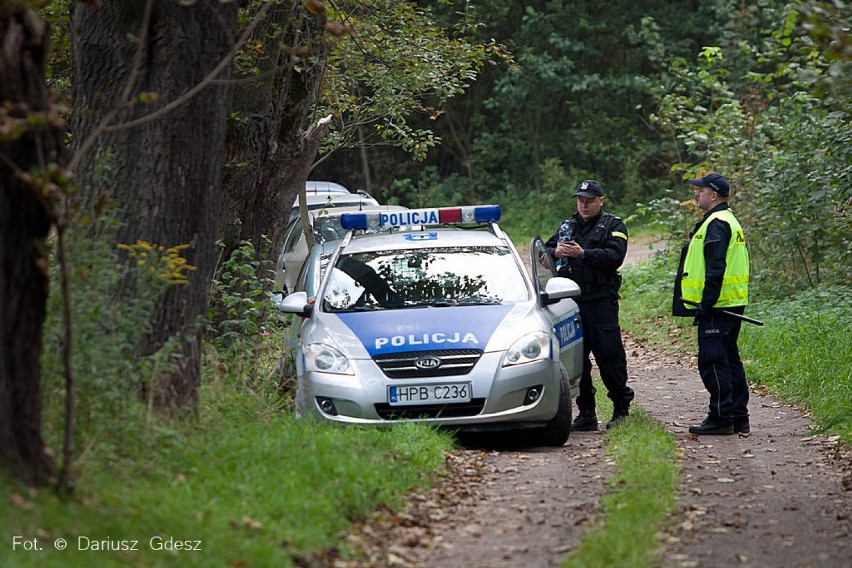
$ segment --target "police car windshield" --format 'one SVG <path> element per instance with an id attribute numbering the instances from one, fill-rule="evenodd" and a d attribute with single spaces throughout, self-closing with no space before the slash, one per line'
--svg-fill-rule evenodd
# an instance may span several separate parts
<path id="1" fill-rule="evenodd" d="M 373 251 L 340 256 L 330 276 L 324 293 L 322 305 L 324 311 L 334 312 L 470 305 L 508 304 L 528 300 L 529 293 L 517 263 L 507 247 L 490 246 L 430 248 L 408 250 Z"/>

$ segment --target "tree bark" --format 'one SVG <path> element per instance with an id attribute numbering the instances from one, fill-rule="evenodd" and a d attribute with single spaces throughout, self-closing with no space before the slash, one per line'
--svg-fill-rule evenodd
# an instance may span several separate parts
<path id="1" fill-rule="evenodd" d="M 195 407 L 200 379 L 200 341 L 215 261 L 215 216 L 219 206 L 227 117 L 230 100 L 230 64 L 211 83 L 168 112 L 151 115 L 183 97 L 214 71 L 234 46 L 237 29 L 237 4 L 205 0 L 190 4 L 140 0 L 108 0 L 97 3 L 74 2 L 72 16 L 74 124 L 73 135 L 75 151 L 85 150 L 75 171 L 87 206 L 106 199 L 114 200 L 120 224 L 117 243 L 134 243 L 140 239 L 166 247 L 189 244 L 184 256 L 195 269 L 186 285 L 170 286 L 139 350 L 142 356 L 158 351 L 171 337 L 179 336 L 181 345 L 175 368 L 154 379 L 154 403 L 160 408 Z"/>
<path id="2" fill-rule="evenodd" d="M 236 87 L 229 128 L 223 198 L 218 216 L 218 233 L 225 243 L 223 254 L 224 259 L 244 240 L 252 242 L 257 250 L 273 265 L 281 248 L 288 212 L 307 178 L 326 127 L 314 128 L 308 136 L 309 113 L 316 99 L 329 47 L 325 39 L 325 17 L 306 10 L 300 1 L 289 5 L 281 4 L 272 9 L 265 20 L 255 29 L 250 45 L 262 44 L 262 53 L 257 62 L 259 71 L 256 76 L 243 74 Z"/>
<path id="3" fill-rule="evenodd" d="M 41 378 L 40 357 L 48 291 L 48 233 L 54 221 L 52 209 L 40 186 L 20 175 L 33 169 L 44 170 L 49 163 L 59 164 L 62 156 L 62 128 L 58 121 L 48 120 L 39 125 L 28 124 L 27 117 L 39 113 L 43 117 L 50 116 L 50 101 L 44 78 L 48 38 L 47 26 L 32 11 L 14 3 L 0 9 L 0 118 L 0 465 L 9 468 L 30 485 L 46 484 L 54 472 L 53 462 L 46 452 L 41 433 Z"/>

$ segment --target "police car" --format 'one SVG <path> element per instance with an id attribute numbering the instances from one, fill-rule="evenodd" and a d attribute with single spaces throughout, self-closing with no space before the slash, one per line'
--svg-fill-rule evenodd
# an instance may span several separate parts
<path id="1" fill-rule="evenodd" d="M 341 225 L 350 230 L 333 252 L 312 255 L 313 262 L 327 262 L 315 291 L 299 290 L 285 297 L 278 306 L 281 311 L 302 316 L 300 323 L 292 326 L 291 344 L 297 372 L 296 413 L 346 424 L 379 425 L 401 420 L 420 421 L 464 431 L 527 429 L 529 444 L 562 446 L 570 433 L 572 397 L 577 394 L 582 365 L 582 332 L 578 307 L 571 298 L 580 295 L 580 288 L 570 279 L 557 277 L 540 237 L 534 238 L 530 248 L 531 275 L 508 236 L 498 227 L 499 205 L 379 212 L 347 213 L 341 216 Z M 357 232 L 374 227 L 404 227 L 408 230 L 359 236 Z"/>

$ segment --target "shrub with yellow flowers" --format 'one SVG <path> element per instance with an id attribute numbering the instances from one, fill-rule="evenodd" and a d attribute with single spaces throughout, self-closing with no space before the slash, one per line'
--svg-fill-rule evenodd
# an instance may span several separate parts
<path id="1" fill-rule="evenodd" d="M 181 256 L 181 252 L 189 247 L 188 243 L 167 248 L 161 245 L 153 244 L 143 240 L 138 240 L 133 244 L 117 244 L 118 248 L 126 251 L 131 259 L 135 259 L 137 266 L 147 268 L 148 272 L 156 278 L 165 282 L 170 285 L 186 284 L 189 280 L 189 272 L 196 270 L 195 266 L 188 264 L 187 260 Z"/>

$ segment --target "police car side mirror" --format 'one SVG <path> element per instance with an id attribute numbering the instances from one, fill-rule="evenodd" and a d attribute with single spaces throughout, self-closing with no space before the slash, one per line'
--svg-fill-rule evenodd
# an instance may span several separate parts
<path id="1" fill-rule="evenodd" d="M 580 288 L 572 279 L 561 277 L 553 277 L 546 284 L 545 290 L 542 294 L 543 305 L 549 305 L 557 303 L 564 299 L 579 296 L 581 292 Z"/>
<path id="2" fill-rule="evenodd" d="M 308 303 L 307 292 L 303 291 L 295 292 L 284 297 L 277 305 L 277 309 L 283 313 L 291 313 L 306 317 L 310 317 L 313 310 L 313 304 Z"/>

